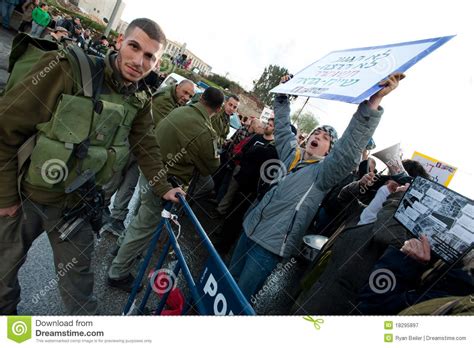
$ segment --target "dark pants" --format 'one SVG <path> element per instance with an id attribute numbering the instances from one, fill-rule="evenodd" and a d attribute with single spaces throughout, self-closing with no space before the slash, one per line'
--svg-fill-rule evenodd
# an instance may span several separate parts
<path id="1" fill-rule="evenodd" d="M 78 314 L 89 315 L 97 314 L 97 302 L 93 295 L 94 275 L 91 269 L 91 259 L 94 246 L 93 232 L 89 223 L 84 224 L 82 228 L 65 241 L 60 240 L 58 230 L 63 224 L 63 210 L 56 207 L 42 205 L 25 200 L 19 213 L 14 217 L 0 217 L 0 314 L 11 314 L 15 312 L 17 305 L 20 301 L 20 285 L 18 279 L 18 272 L 26 259 L 28 251 L 35 239 L 46 230 L 53 252 L 58 281 L 58 287 L 68 315 Z M 35 284 L 28 284 L 29 287 Z"/>
<path id="2" fill-rule="evenodd" d="M 22 21 L 18 29 L 19 32 L 29 32 L 31 30 L 31 26 L 32 22 L 30 21 Z"/>
<path id="3" fill-rule="evenodd" d="M 238 191 L 229 210 L 229 213 L 225 219 L 223 226 L 214 244 L 216 249 L 221 256 L 223 256 L 230 252 L 237 241 L 240 235 L 245 214 L 255 200 L 255 194 Z"/>

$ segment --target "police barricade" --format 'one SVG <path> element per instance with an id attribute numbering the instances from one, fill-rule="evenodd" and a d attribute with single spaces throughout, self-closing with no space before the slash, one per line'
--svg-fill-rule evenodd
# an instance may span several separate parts
<path id="1" fill-rule="evenodd" d="M 240 290 L 221 258 L 218 254 L 188 203 L 182 195 L 177 195 L 185 213 L 192 223 L 205 249 L 209 252 L 209 256 L 198 280 L 194 280 L 185 259 L 171 225 L 172 216 L 169 211 L 172 206 L 170 202 L 165 204 L 160 223 L 154 233 L 146 254 L 135 280 L 134 286 L 123 311 L 122 315 L 129 315 L 134 313 L 141 314 L 145 313 L 145 307 L 152 290 L 152 281 L 148 281 L 144 296 L 139 306 L 135 305 L 138 290 L 164 227 L 168 232 L 169 240 L 165 245 L 154 268 L 154 275 L 162 268 L 171 246 L 174 251 L 178 261 L 172 272 L 172 276 L 167 280 L 174 283 L 180 271 L 182 271 L 190 292 L 191 298 L 186 300 L 186 304 L 180 314 L 186 314 L 192 305 L 200 315 L 255 315 L 255 312 Z M 154 314 L 160 315 L 173 288 L 173 284 L 169 284 L 166 291 L 162 295 Z"/>

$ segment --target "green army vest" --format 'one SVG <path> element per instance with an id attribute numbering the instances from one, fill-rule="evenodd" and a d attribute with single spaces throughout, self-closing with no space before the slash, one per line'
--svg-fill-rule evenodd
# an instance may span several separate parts
<path id="1" fill-rule="evenodd" d="M 100 186 L 108 182 L 114 173 L 121 171 L 128 161 L 130 150 L 128 138 L 134 120 L 139 110 L 143 108 L 147 100 L 147 95 L 143 92 L 135 93 L 130 96 L 125 96 L 110 89 L 105 93 L 100 92 L 105 68 L 100 58 L 87 57 L 79 48 L 66 49 L 65 57 L 72 67 L 76 89 L 72 94 L 62 94 L 60 97 L 49 121 L 37 125 L 36 143 L 30 157 L 30 162 L 26 170 L 24 180 L 29 184 L 56 192 L 62 192 L 83 172 L 88 169 L 92 170 L 95 174 L 96 184 Z M 75 156 L 75 152 L 78 146 L 85 143 L 89 144 L 87 152 L 84 158 L 80 159 Z M 98 89 L 94 86 L 99 85 Z"/>

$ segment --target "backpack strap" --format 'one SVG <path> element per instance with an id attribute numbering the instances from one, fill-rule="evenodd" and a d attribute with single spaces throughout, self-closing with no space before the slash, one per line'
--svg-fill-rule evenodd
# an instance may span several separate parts
<path id="1" fill-rule="evenodd" d="M 80 80 L 80 88 L 84 96 L 92 98 L 96 101 L 101 91 L 104 78 L 104 59 L 97 57 L 95 63 L 82 49 L 74 45 L 72 45 L 67 48 L 71 56 L 79 64 Z"/>

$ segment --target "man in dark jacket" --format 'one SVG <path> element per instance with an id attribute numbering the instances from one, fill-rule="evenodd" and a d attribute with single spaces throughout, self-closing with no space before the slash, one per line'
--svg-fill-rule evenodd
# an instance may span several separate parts
<path id="1" fill-rule="evenodd" d="M 305 279 L 305 291 L 298 297 L 294 310 L 299 314 L 317 313 L 339 315 L 352 313 L 355 309 L 355 305 L 358 293 L 366 282 L 375 263 L 389 246 L 400 248 L 410 235 L 402 225 L 392 217 L 409 185 L 398 186 L 395 182 L 390 181 L 378 190 L 373 201 L 367 206 L 358 200 L 362 188 L 367 186 L 367 179 L 372 174 L 368 174 L 360 180 L 350 184 L 341 190 L 338 198 L 343 206 L 349 202 L 350 215 L 325 246 L 322 252 L 327 254 L 329 258 L 326 266 L 319 262 Z M 419 176 L 428 177 L 429 175 L 419 163 L 414 164 L 412 160 L 403 160 L 403 165 L 408 174 L 413 177 Z M 310 279 L 316 279 L 313 285 Z M 321 274 L 321 266 L 324 268 Z"/>
<path id="2" fill-rule="evenodd" d="M 447 265 L 432 255 L 430 244 L 427 237 L 423 235 L 419 239 L 415 238 L 405 241 L 400 249 L 390 246 L 372 270 L 369 282 L 361 292 L 357 306 L 357 310 L 366 315 L 395 315 L 409 306 L 435 298 L 455 296 L 466 296 L 474 293 L 474 278 L 472 273 L 474 269 L 474 250 L 453 265 Z M 384 282 L 380 281 L 385 278 Z"/>
<path id="3" fill-rule="evenodd" d="M 274 142 L 274 119 L 269 119 L 262 135 L 257 134 L 250 137 L 250 138 L 244 147 L 240 156 L 240 168 L 230 183 L 228 192 L 224 198 L 222 203 L 225 203 L 224 199 L 230 199 L 229 207 L 221 204 L 217 207 L 225 210 L 218 211 L 223 217 L 227 211 L 231 213 L 226 217 L 220 233 L 221 237 L 215 244 L 217 251 L 223 256 L 229 252 L 237 240 L 240 232 L 244 214 L 255 200 L 259 194 L 264 194 L 268 188 L 269 183 L 274 175 L 278 175 L 278 157 Z"/>

